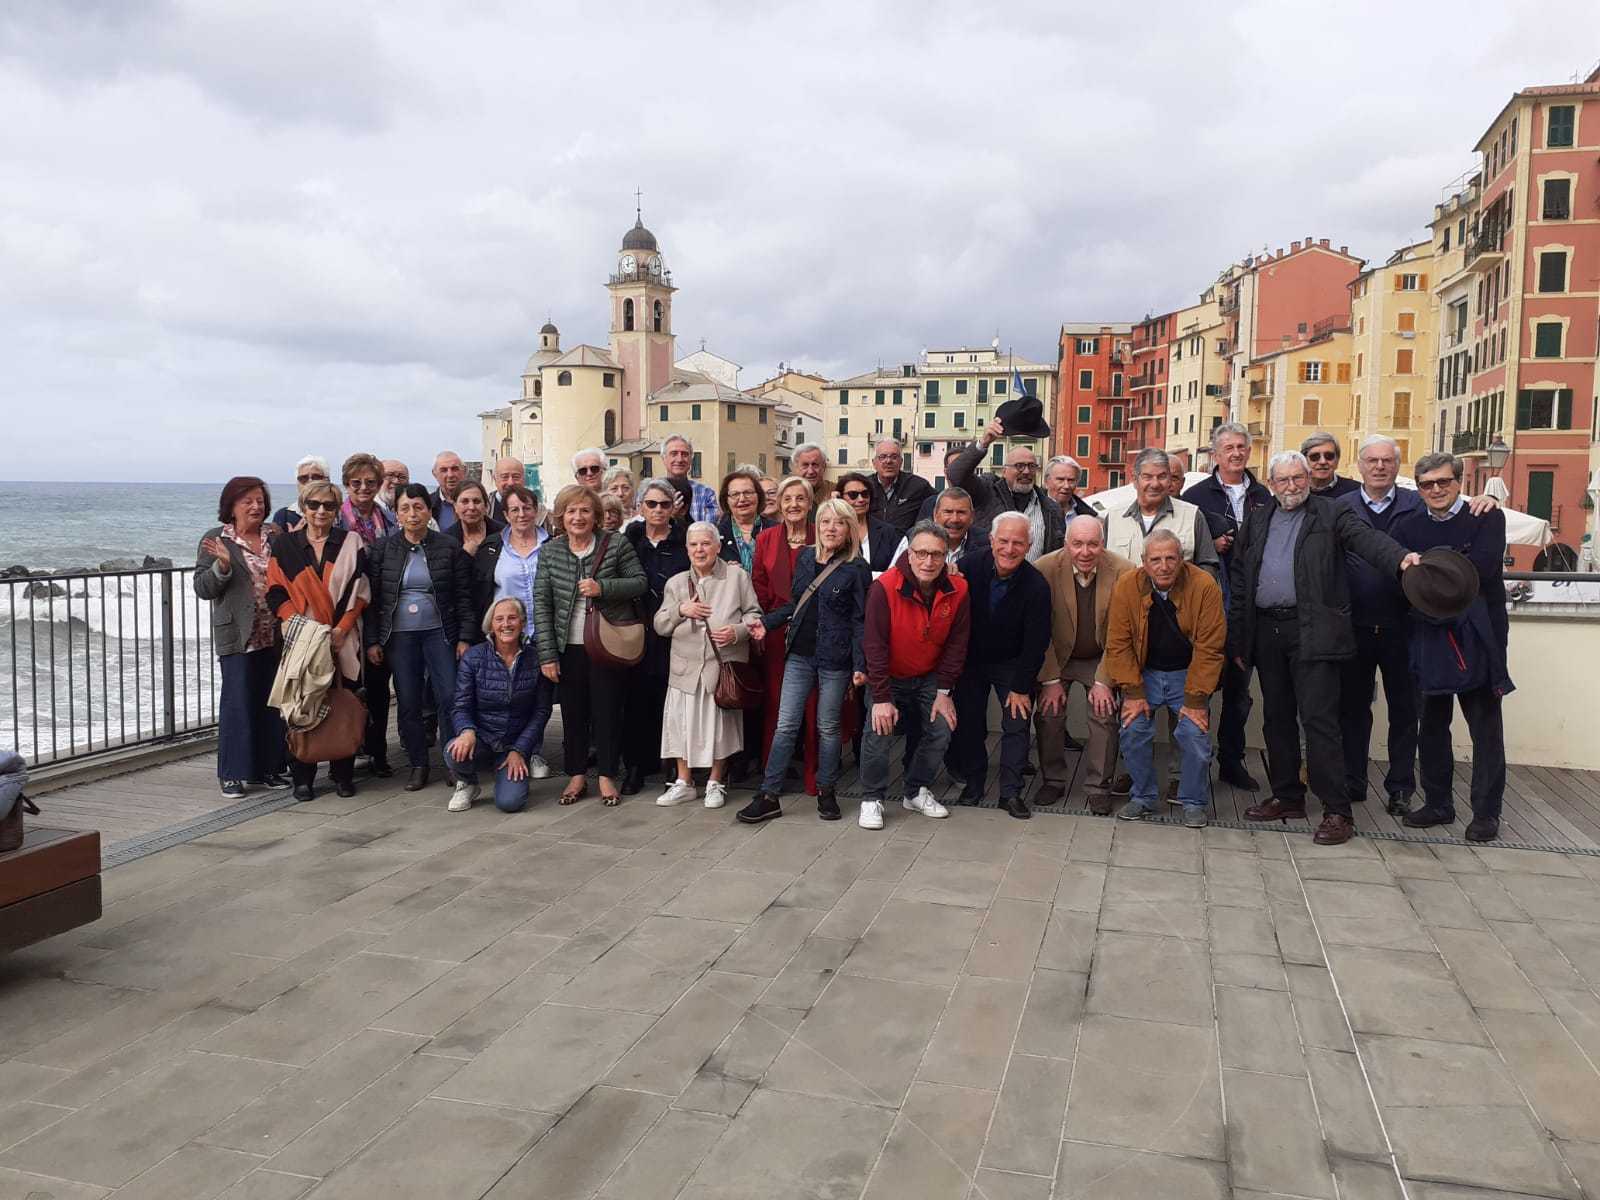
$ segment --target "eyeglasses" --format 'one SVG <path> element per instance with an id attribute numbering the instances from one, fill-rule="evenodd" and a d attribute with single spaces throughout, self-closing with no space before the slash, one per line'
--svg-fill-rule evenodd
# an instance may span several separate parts
<path id="1" fill-rule="evenodd" d="M 1459 482 L 1453 477 L 1447 477 L 1424 480 L 1418 480 L 1416 485 L 1419 490 L 1426 491 L 1444 490 Z"/>
<path id="2" fill-rule="evenodd" d="M 668 509 L 673 506 L 673 502 L 669 500 L 646 499 L 641 502 L 641 507 L 652 509 Z"/>
<path id="3" fill-rule="evenodd" d="M 376 490 L 379 485 L 377 480 L 369 478 L 356 478 L 348 481 L 347 486 L 350 491 L 367 491 Z"/>
<path id="4" fill-rule="evenodd" d="M 741 490 L 737 491 L 730 491 L 727 498 L 730 502 L 741 500 L 752 500 L 757 498 L 757 493 L 749 490 Z"/>
<path id="5" fill-rule="evenodd" d="M 576 474 L 580 475 L 599 474 L 602 472 L 602 467 L 598 465 L 591 465 L 576 468 Z"/>
<path id="6" fill-rule="evenodd" d="M 304 502 L 305 510 L 336 511 L 339 506 L 337 502 L 332 500 L 308 500 Z"/>
<path id="7" fill-rule="evenodd" d="M 1337 462 L 1339 457 L 1337 452 L 1328 451 L 1324 452 L 1314 452 L 1310 453 L 1306 456 L 1309 462 Z"/>
<path id="8" fill-rule="evenodd" d="M 318 473 L 312 473 L 310 474 L 300 474 L 296 476 L 296 482 L 303 485 L 310 482 L 325 480 L 328 476 Z"/>
<path id="9" fill-rule="evenodd" d="M 947 551 L 938 549 L 928 550 L 921 550 L 913 548 L 909 548 L 907 552 L 910 557 L 925 561 L 929 561 L 945 557 Z"/>
<path id="10" fill-rule="evenodd" d="M 843 497 L 847 500 L 856 500 L 867 499 L 871 496 L 869 491 L 855 490 L 857 491 L 848 491 L 843 493 Z"/>

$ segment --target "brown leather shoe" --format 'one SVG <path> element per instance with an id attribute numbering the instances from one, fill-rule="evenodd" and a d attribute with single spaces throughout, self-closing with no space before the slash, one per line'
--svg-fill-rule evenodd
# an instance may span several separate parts
<path id="1" fill-rule="evenodd" d="M 1245 811 L 1245 819 L 1253 821 L 1286 821 L 1292 819 L 1303 820 L 1307 816 L 1303 801 L 1298 804 L 1294 804 L 1276 797 L 1271 797 L 1265 802 L 1252 806 Z"/>
<path id="2" fill-rule="evenodd" d="M 1031 800 L 1034 806 L 1049 806 L 1058 803 L 1065 798 L 1066 787 L 1060 783 L 1048 781 L 1040 784 Z"/>
<path id="3" fill-rule="evenodd" d="M 1338 814 L 1328 814 L 1323 819 L 1314 834 L 1313 840 L 1315 844 L 1331 846 L 1345 844 L 1355 833 L 1355 827 L 1350 819 Z"/>
<path id="4" fill-rule="evenodd" d="M 1109 794 L 1090 794 L 1087 798 L 1087 807 L 1092 814 L 1102 816 L 1108 816 L 1112 814 L 1115 804 L 1114 797 Z"/>

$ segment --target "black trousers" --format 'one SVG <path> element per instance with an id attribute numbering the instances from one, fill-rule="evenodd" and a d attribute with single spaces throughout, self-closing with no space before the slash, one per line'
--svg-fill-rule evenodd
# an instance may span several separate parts
<path id="1" fill-rule="evenodd" d="M 1217 733 L 1217 759 L 1221 766 L 1243 766 L 1246 752 L 1245 730 L 1253 704 L 1250 693 L 1250 669 L 1240 669 L 1231 659 L 1225 659 L 1220 682 L 1222 697 Z"/>
<path id="2" fill-rule="evenodd" d="M 1298 616 L 1291 610 L 1257 610 L 1253 662 L 1260 682 L 1264 707 L 1264 731 L 1272 796 L 1292 804 L 1305 804 L 1306 787 L 1300 778 L 1301 759 L 1300 726 L 1304 726 L 1309 784 L 1326 814 L 1352 816 L 1345 780 L 1339 721 L 1340 667 L 1339 662 L 1302 660 L 1299 654 Z"/>
<path id="3" fill-rule="evenodd" d="M 627 672 L 594 665 L 581 644 L 570 644 L 561 653 L 558 692 L 562 713 L 564 739 L 563 754 L 565 773 L 572 778 L 586 775 L 590 744 L 595 747 L 598 774 L 610 778 L 618 777 L 621 754 L 622 718 Z"/>
<path id="4" fill-rule="evenodd" d="M 370 756 L 375 764 L 385 764 L 387 760 L 388 728 L 391 697 L 391 674 L 387 662 L 376 666 L 367 660 L 363 669 L 364 698 L 368 711 L 368 724 L 362 752 Z"/>
<path id="5" fill-rule="evenodd" d="M 1425 805 L 1453 813 L 1454 806 L 1451 788 L 1454 764 L 1451 728 L 1455 702 L 1459 702 L 1469 730 L 1473 753 L 1470 794 L 1474 819 L 1500 820 L 1506 780 L 1506 771 L 1501 696 L 1487 686 L 1457 695 L 1432 695 L 1423 697 L 1419 737 L 1419 753 Z"/>
<path id="6" fill-rule="evenodd" d="M 1372 709 L 1377 677 L 1381 671 L 1388 713 L 1386 793 L 1412 793 L 1417 789 L 1415 764 L 1418 742 L 1419 698 L 1410 665 L 1407 630 L 1402 627 L 1356 627 L 1357 654 L 1342 665 L 1340 718 L 1347 790 L 1353 800 L 1365 794 L 1373 719 Z"/>
<path id="7" fill-rule="evenodd" d="M 297 786 L 309 786 L 313 784 L 319 764 L 302 762 L 289 756 L 289 771 L 293 784 Z M 354 784 L 354 755 L 342 759 L 329 761 L 329 776 L 336 783 Z M 344 679 L 336 669 L 332 687 L 354 688 L 354 683 Z"/>
<path id="8" fill-rule="evenodd" d="M 640 770 L 647 776 L 657 774 L 661 768 L 661 745 L 662 725 L 668 678 L 651 676 L 636 668 L 627 682 L 622 731 L 623 757 L 630 770 Z M 755 745 L 759 748 L 759 731 Z"/>

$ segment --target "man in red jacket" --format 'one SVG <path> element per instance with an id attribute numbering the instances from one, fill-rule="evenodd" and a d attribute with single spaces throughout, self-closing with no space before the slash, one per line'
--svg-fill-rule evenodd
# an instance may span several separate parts
<path id="1" fill-rule="evenodd" d="M 871 721 L 862 741 L 860 775 L 865 794 L 858 822 L 865 829 L 882 829 L 892 740 L 903 709 L 908 720 L 922 723 L 916 749 L 905 775 L 904 809 L 937 819 L 949 816 L 930 791 L 957 722 L 950 691 L 962 672 L 968 644 L 970 617 L 966 580 L 947 571 L 945 560 L 948 544 L 944 529 L 926 519 L 912 527 L 906 553 L 874 583 L 868 592 L 864 644 L 868 680 L 867 703 Z"/>

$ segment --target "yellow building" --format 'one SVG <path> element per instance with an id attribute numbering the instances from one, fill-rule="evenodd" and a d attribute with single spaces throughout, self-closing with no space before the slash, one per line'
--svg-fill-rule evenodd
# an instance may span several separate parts
<path id="1" fill-rule="evenodd" d="M 775 475 L 790 474 L 793 452 L 798 446 L 808 444 L 824 444 L 823 421 L 827 383 L 825 378 L 780 364 L 778 373 L 753 389 L 754 394 L 776 402 L 777 436 Z"/>
<path id="2" fill-rule="evenodd" d="M 1434 353 L 1427 369 L 1429 378 L 1425 418 L 1429 450 L 1462 453 L 1488 444 L 1478 440 L 1472 419 L 1475 409 L 1470 392 L 1473 363 L 1472 326 L 1479 275 L 1468 269 L 1467 246 L 1475 220 L 1480 188 L 1480 178 L 1475 174 L 1448 189 L 1450 196 L 1435 206 L 1431 225 L 1433 266 L 1429 293 L 1431 326 L 1434 332 Z"/>
<path id="3" fill-rule="evenodd" d="M 1229 418 L 1229 348 L 1218 299 L 1218 287 L 1207 288 L 1199 303 L 1176 311 L 1171 318 L 1172 337 L 1168 369 L 1168 399 L 1165 418 L 1164 443 L 1168 452 L 1187 452 L 1193 470 L 1208 470 L 1211 431 Z"/>
<path id="4" fill-rule="evenodd" d="M 1354 475 L 1356 449 L 1367 436 L 1384 435 L 1398 443 L 1401 473 L 1410 474 L 1415 458 L 1426 452 L 1429 423 L 1429 402 L 1435 358 L 1435 308 L 1428 284 L 1434 268 L 1432 239 L 1396 250 L 1382 266 L 1364 269 L 1351 283 L 1351 334 L 1354 357 L 1351 381 L 1351 411 L 1341 468 Z"/>
<path id="5" fill-rule="evenodd" d="M 1352 337 L 1345 318 L 1333 318 L 1325 328 L 1312 328 L 1310 340 L 1288 344 L 1276 352 L 1257 356 L 1241 381 L 1245 407 L 1244 418 L 1252 437 L 1251 469 L 1262 479 L 1266 462 L 1275 454 L 1286 449 L 1298 450 L 1304 438 L 1317 431 L 1330 431 L 1337 436 L 1349 429 L 1351 416 Z M 1341 473 L 1354 475 L 1353 457 L 1346 452 L 1341 463 Z"/>

